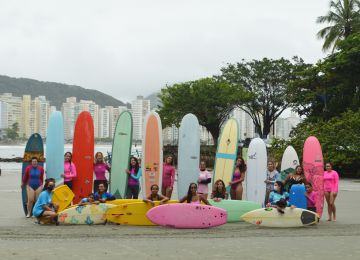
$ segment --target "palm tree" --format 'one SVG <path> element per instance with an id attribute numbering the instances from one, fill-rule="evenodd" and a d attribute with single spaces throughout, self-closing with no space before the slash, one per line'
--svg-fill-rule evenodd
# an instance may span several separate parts
<path id="1" fill-rule="evenodd" d="M 350 35 L 356 32 L 360 31 L 360 0 L 338 0 L 337 2 L 333 1 L 330 2 L 330 10 L 326 16 L 321 16 L 317 18 L 317 23 L 326 23 L 330 24 L 330 25 L 320 30 L 317 34 L 318 38 L 325 39 L 323 46 L 323 51 L 328 51 L 332 46 L 332 53 L 336 47 L 339 40 L 346 38 Z"/>

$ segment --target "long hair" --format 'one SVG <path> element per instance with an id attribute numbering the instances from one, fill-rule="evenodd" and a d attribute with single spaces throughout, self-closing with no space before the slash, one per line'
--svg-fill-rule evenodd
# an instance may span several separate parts
<path id="1" fill-rule="evenodd" d="M 98 163 L 97 158 L 98 155 L 101 155 L 102 158 L 101 163 L 104 163 L 104 157 L 102 152 L 97 152 L 95 155 L 94 159 L 94 163 L 97 164 Z"/>
<path id="2" fill-rule="evenodd" d="M 240 166 L 239 167 L 240 172 L 242 173 L 246 172 L 247 168 L 247 166 L 243 158 L 241 157 L 239 157 L 235 160 L 238 161 L 236 160 L 241 159 L 242 162 Z"/>
<path id="3" fill-rule="evenodd" d="M 223 180 L 219 179 L 215 182 L 213 190 L 213 193 L 217 194 L 215 193 L 219 193 L 222 194 L 225 198 L 226 192 L 226 188 L 224 183 Z M 218 189 L 218 185 L 216 185 L 220 182 L 221 182 L 223 186 L 222 190 L 220 192 Z"/>
<path id="4" fill-rule="evenodd" d="M 69 167 L 71 174 L 72 172 L 72 153 L 68 151 L 69 152 L 65 152 L 64 156 L 67 154 L 71 155 L 70 156 L 70 160 L 69 161 L 70 167 Z"/>
<path id="5" fill-rule="evenodd" d="M 140 167 L 138 161 L 139 160 L 135 157 L 131 157 L 130 160 L 129 166 L 129 170 L 131 170 L 133 167 L 135 171 L 135 174 L 137 174 Z M 131 163 L 131 161 L 132 159 L 134 159 L 136 163 L 134 167 Z"/>
<path id="6" fill-rule="evenodd" d="M 167 154 L 169 155 L 166 155 L 164 162 L 167 163 L 167 160 L 170 156 L 172 159 L 170 165 L 173 165 L 174 163 L 174 158 L 171 154 Z"/>
<path id="7" fill-rule="evenodd" d="M 197 188 L 197 184 L 195 183 L 190 183 L 188 190 L 187 197 L 187 203 L 191 203 L 192 199 L 192 195 L 191 186 L 194 185 L 196 186 L 196 190 Z"/>
<path id="8" fill-rule="evenodd" d="M 282 181 L 277 181 L 275 182 L 279 187 L 279 191 L 276 191 L 282 195 L 285 189 L 285 187 Z"/>
<path id="9" fill-rule="evenodd" d="M 43 191 L 47 190 L 47 189 L 49 182 L 54 182 L 54 186 L 55 184 L 55 179 L 53 178 L 47 178 L 49 179 L 45 179 L 44 188 L 43 186 Z"/>

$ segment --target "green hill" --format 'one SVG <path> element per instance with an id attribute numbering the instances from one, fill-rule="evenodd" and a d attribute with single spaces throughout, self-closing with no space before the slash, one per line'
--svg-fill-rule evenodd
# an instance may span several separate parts
<path id="1" fill-rule="evenodd" d="M 14 96 L 31 95 L 33 98 L 37 96 L 45 96 L 48 101 L 49 99 L 50 104 L 57 107 L 57 109 L 61 109 L 61 105 L 65 102 L 67 97 L 76 97 L 78 101 L 81 100 L 91 100 L 102 107 L 107 106 L 114 106 L 114 107 L 127 105 L 122 102 L 116 99 L 109 95 L 103 93 L 99 91 L 95 90 L 86 89 L 79 86 L 62 84 L 53 82 L 44 82 L 36 80 L 24 78 L 14 78 L 0 75 L 0 94 L 7 93 L 12 93 Z"/>

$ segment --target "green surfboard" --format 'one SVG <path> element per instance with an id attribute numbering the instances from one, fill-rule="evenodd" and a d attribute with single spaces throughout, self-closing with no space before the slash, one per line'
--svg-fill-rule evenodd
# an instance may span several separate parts
<path id="1" fill-rule="evenodd" d="M 250 201 L 238 200 L 222 200 L 218 202 L 215 201 L 211 199 L 210 198 L 209 202 L 212 206 L 224 209 L 227 211 L 228 219 L 227 217 L 227 222 L 237 222 L 242 221 L 240 217 L 244 214 L 250 211 L 261 208 L 261 205 L 255 202 Z"/>
<path id="2" fill-rule="evenodd" d="M 131 150 L 132 142 L 132 132 L 133 124 L 131 112 L 125 111 L 120 114 L 115 129 L 113 140 L 112 151 L 112 158 L 110 178 L 110 191 L 117 199 L 121 199 L 125 198 L 127 185 L 127 177 L 126 170 L 129 166 L 129 162 Z"/>

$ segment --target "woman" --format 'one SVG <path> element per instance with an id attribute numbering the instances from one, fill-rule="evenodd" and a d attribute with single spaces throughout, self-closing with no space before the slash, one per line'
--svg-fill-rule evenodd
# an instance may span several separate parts
<path id="1" fill-rule="evenodd" d="M 232 200 L 242 200 L 243 189 L 242 182 L 243 182 L 245 178 L 245 174 L 247 167 L 245 163 L 243 158 L 239 157 L 236 161 L 236 165 L 235 170 L 233 174 L 233 178 L 231 182 L 229 184 L 231 185 L 230 194 Z"/>
<path id="2" fill-rule="evenodd" d="M 186 196 L 179 200 L 179 203 L 182 203 L 186 201 L 187 203 L 196 204 L 201 204 L 201 202 L 205 203 L 206 205 L 210 205 L 210 204 L 207 200 L 207 199 L 197 193 L 197 184 L 195 183 L 191 183 L 189 186 L 188 192 Z"/>
<path id="3" fill-rule="evenodd" d="M 267 204 L 268 208 L 270 206 L 275 206 L 277 202 L 281 200 L 282 199 L 288 202 L 289 196 L 288 192 L 285 191 L 285 188 L 283 182 L 279 181 L 276 181 L 274 184 L 274 190 L 270 192 L 269 197 L 269 203 Z"/>
<path id="4" fill-rule="evenodd" d="M 228 193 L 226 192 L 226 188 L 224 182 L 220 179 L 219 179 L 215 182 L 214 187 L 214 189 L 211 195 L 211 199 L 218 202 L 224 199 L 228 199 Z"/>
<path id="5" fill-rule="evenodd" d="M 107 201 L 115 200 L 115 197 L 111 194 L 107 192 L 106 191 L 105 185 L 104 183 L 100 183 L 98 187 L 98 191 L 94 193 L 94 199 L 95 201 L 99 201 L 101 203 L 105 203 Z"/>
<path id="6" fill-rule="evenodd" d="M 274 189 L 274 184 L 276 181 L 280 181 L 281 178 L 279 172 L 275 169 L 275 165 L 273 161 L 269 161 L 267 165 L 266 180 L 264 181 L 266 184 L 266 188 L 265 203 L 264 203 L 265 205 L 268 204 L 269 200 L 269 196 L 270 192 Z"/>
<path id="7" fill-rule="evenodd" d="M 306 184 L 306 181 L 302 166 L 298 165 L 295 169 L 295 172 L 291 174 L 290 174 L 285 178 L 284 182 L 285 188 L 288 183 L 288 191 L 289 193 L 292 186 L 292 185 L 297 184 Z"/>
<path id="8" fill-rule="evenodd" d="M 336 221 L 336 211 L 335 202 L 338 192 L 339 181 L 339 177 L 338 173 L 334 170 L 332 168 L 332 164 L 328 162 L 325 166 L 324 179 L 324 195 L 327 203 L 328 213 L 329 216 L 327 221 Z"/>
<path id="9" fill-rule="evenodd" d="M 168 155 L 165 159 L 163 166 L 162 188 L 161 192 L 163 196 L 165 196 L 169 198 L 171 198 L 174 183 L 175 179 L 175 169 L 173 165 L 173 157 L 170 155 Z"/>
<path id="10" fill-rule="evenodd" d="M 98 190 L 99 184 L 102 183 L 105 185 L 105 189 L 107 192 L 108 186 L 108 181 L 105 175 L 106 171 L 110 172 L 110 166 L 106 163 L 104 162 L 104 158 L 102 153 L 101 152 L 97 152 L 95 155 L 95 162 L 93 166 L 95 176 L 94 185 L 94 193 Z"/>
<path id="11" fill-rule="evenodd" d="M 141 173 L 139 164 L 137 158 L 131 156 L 129 169 L 125 170 L 128 175 L 128 183 L 126 197 L 128 199 L 138 199 L 139 189 L 139 180 L 141 176 Z"/>
<path id="12" fill-rule="evenodd" d="M 198 193 L 206 199 L 207 199 L 208 195 L 208 184 L 211 183 L 211 175 L 206 169 L 206 165 L 205 161 L 201 161 L 200 164 L 200 170 L 198 178 Z"/>
<path id="13" fill-rule="evenodd" d="M 150 203 L 152 206 L 156 206 L 155 205 L 154 201 L 160 201 L 160 205 L 168 201 L 169 199 L 169 198 L 158 193 L 159 191 L 159 186 L 156 184 L 154 184 L 150 186 L 151 194 L 146 198 L 142 200 L 146 203 Z"/>
<path id="14" fill-rule="evenodd" d="M 32 157 L 31 161 L 31 165 L 27 166 L 24 173 L 22 181 L 21 188 L 23 188 L 25 184 L 26 186 L 27 198 L 27 213 L 26 218 L 27 218 L 31 217 L 32 209 L 35 202 L 39 196 L 39 195 L 42 190 L 43 181 L 44 177 L 44 170 L 42 166 L 38 165 L 38 161 L 37 157 Z"/>
<path id="15" fill-rule="evenodd" d="M 55 186 L 55 180 L 52 178 L 45 180 L 44 190 L 40 193 L 39 197 L 34 206 L 33 213 L 34 216 L 38 218 L 39 224 L 40 222 L 40 218 L 44 218 L 49 219 L 57 225 L 58 225 L 57 216 L 57 210 L 58 206 L 53 204 L 52 201 L 53 190 Z"/>
<path id="16" fill-rule="evenodd" d="M 64 155 L 64 174 L 63 174 L 60 176 L 64 178 L 64 185 L 67 185 L 71 190 L 72 188 L 72 181 L 74 177 L 75 179 L 77 175 L 76 168 L 75 164 L 72 161 L 72 153 L 70 152 L 66 152 Z"/>

